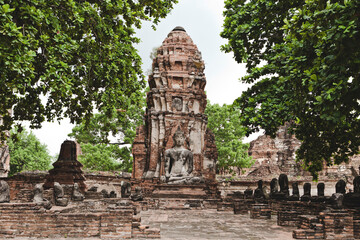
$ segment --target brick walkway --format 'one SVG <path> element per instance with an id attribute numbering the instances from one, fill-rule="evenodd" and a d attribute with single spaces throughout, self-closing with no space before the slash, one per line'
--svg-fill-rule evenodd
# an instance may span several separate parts
<path id="1" fill-rule="evenodd" d="M 231 212 L 219 212 L 215 210 L 149 210 L 141 212 L 142 220 L 142 224 L 150 225 L 150 228 L 160 228 L 161 232 L 161 239 L 167 239 L 171 240 L 182 239 L 194 239 L 198 240 L 203 239 L 219 239 L 223 240 L 234 239 L 254 240 L 267 239 L 276 239 L 285 240 L 292 239 L 292 231 L 296 228 L 290 227 L 281 227 L 276 224 L 276 216 L 272 216 L 272 220 L 264 220 L 250 219 L 250 215 L 235 215 Z"/>

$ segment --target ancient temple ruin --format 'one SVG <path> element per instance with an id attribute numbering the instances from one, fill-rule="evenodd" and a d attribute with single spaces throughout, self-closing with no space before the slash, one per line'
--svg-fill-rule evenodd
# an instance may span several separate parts
<path id="1" fill-rule="evenodd" d="M 207 102 L 205 91 L 206 79 L 204 73 L 205 65 L 200 52 L 190 37 L 182 27 L 176 27 L 171 31 L 158 49 L 152 65 L 152 73 L 149 77 L 150 90 L 147 95 L 147 107 L 145 117 L 145 125 L 138 128 L 133 146 L 133 155 L 134 159 L 132 175 L 133 179 L 156 179 L 162 182 L 178 184 L 190 184 L 203 182 L 207 180 L 214 181 L 217 152 L 213 135 L 207 127 L 207 118 L 204 113 Z"/>
<path id="2" fill-rule="evenodd" d="M 274 139 L 267 135 L 262 135 L 250 142 L 249 155 L 252 156 L 255 162 L 249 170 L 248 177 L 266 177 L 270 179 L 274 176 L 284 173 L 292 177 L 301 177 L 310 176 L 310 173 L 303 169 L 301 162 L 296 162 L 296 152 L 302 143 L 294 135 L 289 133 L 288 130 L 291 124 L 287 123 L 285 125 L 280 127 Z M 328 166 L 324 163 L 323 169 L 318 175 L 332 179 L 348 177 L 355 177 L 359 168 L 360 162 L 360 155 L 350 156 L 348 163 L 342 163 L 338 165 Z"/>
<path id="3" fill-rule="evenodd" d="M 147 96 L 147 110 L 145 116 L 145 125 L 138 128 L 133 147 L 134 162 L 132 175 L 114 172 L 83 172 L 77 157 L 80 151 L 79 147 L 75 142 L 66 140 L 62 145 L 58 159 L 49 172 L 22 172 L 9 177 L 0 177 L 0 238 L 103 239 L 141 239 L 158 238 L 207 239 L 211 238 L 242 239 L 254 238 L 254 229 L 263 238 L 265 233 L 273 239 L 278 229 L 271 220 L 277 215 L 276 221 L 287 233 L 285 238 L 306 239 L 360 239 L 360 177 L 357 168 L 352 168 L 353 179 L 349 177 L 338 179 L 330 176 L 329 168 L 325 169 L 328 175 L 320 175 L 318 184 L 311 183 L 311 177 L 298 176 L 300 172 L 294 157 L 300 142 L 287 132 L 287 126 L 281 127 L 274 140 L 263 135 L 251 143 L 251 154 L 257 161 L 254 172 L 243 178 L 215 180 L 215 169 L 217 152 L 212 133 L 207 128 L 207 119 L 204 113 L 206 105 L 204 66 L 200 52 L 182 27 L 176 27 L 163 42 L 153 62 L 153 72 L 149 78 L 150 91 Z M 351 163 L 358 167 L 359 155 Z M 240 234 L 245 231 L 250 233 L 244 237 Z M 260 222 L 250 219 L 267 219 Z M 271 225 L 270 231 L 263 226 Z"/>
<path id="4" fill-rule="evenodd" d="M 0 140 L 0 177 L 7 177 L 10 170 L 10 157 L 9 148 L 6 142 L 1 142 Z M 3 120 L 1 115 L 0 118 L 0 125 L 4 124 L 2 122 Z M 9 138 L 9 132 L 5 132 L 5 133 Z"/>
<path id="5" fill-rule="evenodd" d="M 44 187 L 47 188 L 54 187 L 54 183 L 57 182 L 61 184 L 70 185 L 74 185 L 76 182 L 80 187 L 80 189 L 84 192 L 86 188 L 85 179 L 82 169 L 83 165 L 78 161 L 78 156 L 81 152 L 80 145 L 73 141 L 67 140 L 62 143 L 60 153 L 57 161 L 53 163 L 53 169 L 49 170 L 49 174 L 47 175 L 45 180 Z"/>
<path id="6" fill-rule="evenodd" d="M 289 123 L 284 124 L 286 125 L 280 127 L 276 134 L 276 138 L 272 138 L 267 135 L 263 135 L 259 136 L 256 140 L 251 141 L 249 151 L 249 155 L 253 157 L 254 160 L 256 160 L 255 164 L 251 167 L 249 175 L 254 176 L 278 175 L 281 173 L 285 173 L 291 176 L 296 176 L 303 175 L 305 171 L 301 168 L 301 164 L 295 161 L 296 157 L 296 150 L 300 147 L 301 143 L 294 135 L 288 133 Z"/>

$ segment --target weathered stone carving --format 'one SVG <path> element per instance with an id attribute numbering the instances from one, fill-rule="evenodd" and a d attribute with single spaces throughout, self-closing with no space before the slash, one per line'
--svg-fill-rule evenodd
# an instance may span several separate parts
<path id="1" fill-rule="evenodd" d="M 284 194 L 286 195 L 284 196 L 288 196 L 289 195 L 288 178 L 286 174 L 280 174 L 279 177 L 280 192 Z"/>
<path id="2" fill-rule="evenodd" d="M 153 61 L 153 72 L 149 77 L 150 90 L 147 96 L 147 108 L 145 116 L 145 125 L 138 128 L 133 145 L 133 167 L 132 178 L 137 180 L 144 179 L 153 179 L 174 184 L 195 183 L 200 182 L 204 179 L 210 181 L 215 181 L 215 170 L 217 155 L 213 134 L 207 128 L 207 118 L 204 113 L 207 102 L 204 88 L 206 84 L 206 79 L 203 72 L 205 66 L 200 53 L 196 46 L 183 28 L 178 27 L 171 31 L 158 49 L 157 54 Z M 183 132 L 182 151 L 178 151 L 179 146 L 175 146 L 173 137 L 178 128 Z M 181 159 L 185 161 L 183 165 L 176 160 Z M 191 175 L 191 180 L 183 180 Z M 179 177 L 183 179 L 175 179 Z"/>
<path id="3" fill-rule="evenodd" d="M 270 196 L 273 197 L 273 193 L 274 194 L 279 192 L 278 187 L 278 180 L 275 178 L 273 178 L 270 183 Z"/>
<path id="4" fill-rule="evenodd" d="M 64 191 L 62 186 L 57 182 L 55 182 L 54 185 L 54 193 L 55 205 L 60 206 L 67 206 L 68 204 L 69 199 L 65 198 L 64 195 Z"/>
<path id="5" fill-rule="evenodd" d="M 72 200 L 77 201 L 83 201 L 85 197 L 84 196 L 81 191 L 78 183 L 74 183 L 73 187 Z"/>
<path id="6" fill-rule="evenodd" d="M 298 184 L 297 182 L 293 182 L 292 185 L 292 194 L 289 198 L 289 200 L 294 201 L 298 201 L 300 197 Z"/>
<path id="7" fill-rule="evenodd" d="M 142 189 L 141 187 L 136 187 L 135 190 L 135 192 L 131 193 L 131 197 L 130 195 L 131 200 L 136 201 L 141 201 L 143 200 L 143 196 Z"/>
<path id="8" fill-rule="evenodd" d="M 0 180 L 0 203 L 9 202 L 10 202 L 10 192 L 8 183 L 2 180 Z"/>
<path id="9" fill-rule="evenodd" d="M 253 190 L 249 188 L 248 188 L 244 191 L 244 195 L 245 199 L 251 199 L 253 196 Z"/>
<path id="10" fill-rule="evenodd" d="M 174 143 L 176 145 L 172 148 L 165 151 L 165 175 L 168 182 L 172 184 L 184 184 L 200 182 L 202 178 L 196 177 L 191 176 L 193 169 L 193 156 L 192 152 L 184 148 L 183 146 L 185 138 L 183 133 L 179 127 L 173 137 Z"/>
<path id="11" fill-rule="evenodd" d="M 310 201 L 311 199 L 311 185 L 310 183 L 306 183 L 303 185 L 304 193 L 302 197 L 301 195 L 301 201 Z"/>
<path id="12" fill-rule="evenodd" d="M 324 196 L 325 184 L 323 183 L 318 183 L 317 188 L 318 191 L 317 194 L 318 197 L 322 197 Z"/>
<path id="13" fill-rule="evenodd" d="M 334 193 L 331 197 L 331 203 L 333 208 L 338 209 L 342 209 L 343 207 L 344 195 L 341 193 Z"/>
<path id="14" fill-rule="evenodd" d="M 98 188 L 98 187 L 99 186 L 95 185 L 91 187 L 86 191 L 91 192 L 97 192 Z"/>
<path id="15" fill-rule="evenodd" d="M 109 190 L 103 189 L 102 188 L 101 193 L 104 198 L 116 198 L 117 196 L 116 192 L 114 191 L 110 191 L 110 193 L 107 191 Z"/>
<path id="16" fill-rule="evenodd" d="M 359 194 L 360 194 L 360 176 L 356 176 L 353 181 L 353 188 L 354 186 L 353 192 Z"/>
<path id="17" fill-rule="evenodd" d="M 317 196 L 315 196 L 311 197 L 311 201 L 316 202 L 324 202 L 326 199 L 324 193 L 325 188 L 325 184 L 323 183 L 318 183 L 317 186 Z"/>
<path id="18" fill-rule="evenodd" d="M 341 180 L 338 181 L 335 186 L 336 192 L 337 193 L 345 194 L 346 192 L 345 187 L 346 189 L 346 183 L 345 181 L 341 179 Z"/>
<path id="19" fill-rule="evenodd" d="M 41 205 L 46 209 L 50 209 L 52 206 L 51 202 L 43 197 L 43 193 L 44 189 L 43 188 L 43 184 L 36 184 L 34 190 L 34 195 L 33 202 L 34 202 Z"/>
<path id="20" fill-rule="evenodd" d="M 121 198 L 128 198 L 131 194 L 131 186 L 130 182 L 125 181 L 121 181 Z"/>
<path id="21" fill-rule="evenodd" d="M 182 111 L 183 106 L 182 99 L 179 97 L 175 97 L 174 99 L 173 97 L 172 106 L 172 107 L 178 111 Z"/>
<path id="22" fill-rule="evenodd" d="M 114 191 L 110 191 L 109 198 L 116 198 L 117 196 L 116 192 Z"/>
<path id="23" fill-rule="evenodd" d="M 343 201 L 344 205 L 350 207 L 354 207 L 359 208 L 360 206 L 360 176 L 356 176 L 353 181 L 353 192 L 350 192 L 344 195 L 344 199 Z"/>
<path id="24" fill-rule="evenodd" d="M 110 194 L 109 193 L 106 189 L 102 189 L 101 192 L 103 197 L 106 198 L 110 198 Z"/>
<path id="25" fill-rule="evenodd" d="M 265 199 L 265 195 L 263 189 L 263 182 L 264 181 L 260 180 L 258 182 L 258 187 L 255 189 L 254 194 L 254 198 L 258 200 Z"/>
<path id="26" fill-rule="evenodd" d="M 289 196 L 288 178 L 286 174 L 281 174 L 280 173 L 278 183 L 279 181 L 280 191 L 278 193 L 274 193 L 272 194 L 273 198 L 280 200 L 284 200 L 288 198 Z"/>

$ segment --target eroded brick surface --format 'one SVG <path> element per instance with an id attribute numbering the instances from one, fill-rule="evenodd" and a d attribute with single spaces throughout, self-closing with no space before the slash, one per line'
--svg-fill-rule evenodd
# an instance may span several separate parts
<path id="1" fill-rule="evenodd" d="M 161 179 L 165 174 L 165 151 L 173 147 L 174 145 L 173 137 L 178 128 L 184 133 L 185 137 L 184 147 L 193 153 L 193 166 L 191 175 L 203 177 L 207 181 L 215 181 L 215 167 L 217 156 L 217 150 L 214 141 L 214 136 L 207 128 L 207 118 L 204 113 L 207 102 L 204 89 L 206 84 L 206 79 L 204 73 L 205 64 L 198 49 L 184 29 L 180 27 L 176 27 L 173 31 L 171 31 L 161 45 L 157 50 L 157 54 L 153 61 L 152 69 L 153 71 L 149 78 L 149 82 L 150 90 L 147 95 L 147 107 L 145 117 L 145 125 L 138 128 L 135 140 L 133 144 L 133 153 L 134 159 L 132 176 L 134 180 L 149 179 L 147 180 Z"/>

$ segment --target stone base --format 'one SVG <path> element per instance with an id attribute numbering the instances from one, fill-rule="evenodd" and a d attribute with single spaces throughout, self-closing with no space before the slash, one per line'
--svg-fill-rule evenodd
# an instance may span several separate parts
<path id="1" fill-rule="evenodd" d="M 206 187 L 204 184 L 198 185 L 172 185 L 164 184 L 162 185 L 156 185 L 154 186 L 154 190 L 152 193 L 152 197 L 155 198 L 172 198 L 191 199 L 205 199 L 207 198 Z"/>
<path id="2" fill-rule="evenodd" d="M 234 203 L 234 214 L 248 214 L 251 207 L 255 202 L 251 199 L 244 199 L 240 200 L 235 200 Z"/>
<path id="3" fill-rule="evenodd" d="M 293 231 L 293 237 L 296 239 L 358 239 L 357 232 L 355 235 L 354 227 L 357 223 L 353 218 L 352 214 L 346 211 L 342 210 L 332 210 L 321 212 L 318 216 L 308 215 L 299 216 L 299 222 L 298 229 Z"/>
<path id="4" fill-rule="evenodd" d="M 21 238 L 47 238 L 51 239 L 68 238 L 75 238 L 79 239 L 90 238 L 113 239 L 128 239 L 138 235 L 143 228 L 145 233 L 141 236 L 152 237 L 160 237 L 159 231 L 147 231 L 141 225 L 136 217 L 134 209 L 132 205 L 124 206 L 116 205 L 121 199 L 116 199 L 111 201 L 86 201 L 66 207 L 54 207 L 50 210 L 46 210 L 41 206 L 35 203 L 4 203 L 0 204 L 0 219 L 1 225 L 0 238 L 3 239 L 11 238 L 16 239 Z"/>
<path id="5" fill-rule="evenodd" d="M 271 219 L 271 211 L 272 213 L 271 207 L 267 204 L 253 204 L 250 209 L 250 218 L 255 219 Z"/>
<path id="6" fill-rule="evenodd" d="M 277 214 L 277 224 L 280 226 L 291 226 L 296 227 L 298 224 L 299 218 L 298 220 L 299 213 L 296 211 L 278 211 Z"/>

